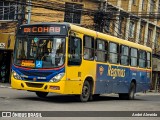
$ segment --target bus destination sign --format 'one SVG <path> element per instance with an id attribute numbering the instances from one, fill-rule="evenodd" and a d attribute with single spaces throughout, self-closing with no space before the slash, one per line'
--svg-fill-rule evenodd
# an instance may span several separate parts
<path id="1" fill-rule="evenodd" d="M 30 35 L 66 35 L 67 31 L 66 33 L 66 26 L 64 25 L 24 25 L 26 26 L 22 26 L 19 30 L 19 34 L 23 35 L 23 34 L 27 35 L 25 34 Z"/>
<path id="2" fill-rule="evenodd" d="M 54 33 L 60 33 L 61 29 L 60 27 L 24 27 L 23 32 L 26 33 L 31 33 L 29 32 L 36 33 L 48 33 L 48 32 L 52 33 L 56 32 Z"/>

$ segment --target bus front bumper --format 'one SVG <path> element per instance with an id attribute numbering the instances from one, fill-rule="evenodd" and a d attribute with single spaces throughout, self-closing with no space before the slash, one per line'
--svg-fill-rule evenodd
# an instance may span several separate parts
<path id="1" fill-rule="evenodd" d="M 22 90 L 33 91 L 49 92 L 61 94 L 80 94 L 81 92 L 82 86 L 81 88 L 82 84 L 82 81 L 72 81 L 62 80 L 56 83 L 48 82 L 31 82 L 23 80 L 19 80 L 15 79 L 12 75 L 11 80 L 11 87 L 14 89 Z"/>

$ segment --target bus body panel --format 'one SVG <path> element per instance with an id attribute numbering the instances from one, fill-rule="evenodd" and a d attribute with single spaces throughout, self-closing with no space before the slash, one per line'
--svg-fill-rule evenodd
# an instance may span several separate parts
<path id="1" fill-rule="evenodd" d="M 149 89 L 150 82 L 148 77 L 147 74 L 146 70 L 138 69 L 130 69 L 129 67 L 125 67 L 113 65 L 111 65 L 97 64 L 96 82 L 96 87 L 95 94 L 110 93 L 127 93 L 129 92 L 130 84 L 133 81 L 131 80 L 135 80 L 136 82 L 136 92 L 137 92 Z"/>

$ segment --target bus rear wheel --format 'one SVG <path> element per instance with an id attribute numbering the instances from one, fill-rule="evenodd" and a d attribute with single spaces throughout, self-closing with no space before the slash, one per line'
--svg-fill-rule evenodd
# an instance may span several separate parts
<path id="1" fill-rule="evenodd" d="M 130 89 L 129 88 L 128 98 L 129 100 L 133 100 L 135 96 L 136 86 L 134 82 L 131 82 Z"/>
<path id="2" fill-rule="evenodd" d="M 48 92 L 42 92 L 36 91 L 38 92 L 35 92 L 37 96 L 41 98 L 45 98 L 48 94 Z"/>
<path id="3" fill-rule="evenodd" d="M 133 100 L 135 96 L 136 87 L 134 82 L 132 82 L 130 86 L 129 93 L 119 93 L 119 98 L 125 100 Z"/>
<path id="4" fill-rule="evenodd" d="M 81 102 L 87 102 L 89 100 L 91 93 L 91 86 L 89 82 L 87 81 L 85 81 L 82 89 L 82 92 L 79 97 Z"/>

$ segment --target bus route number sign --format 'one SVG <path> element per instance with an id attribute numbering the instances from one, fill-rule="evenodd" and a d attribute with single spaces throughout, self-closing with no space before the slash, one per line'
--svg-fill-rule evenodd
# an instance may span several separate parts
<path id="1" fill-rule="evenodd" d="M 21 66 L 28 67 L 35 67 L 35 64 L 33 60 L 22 60 Z"/>

